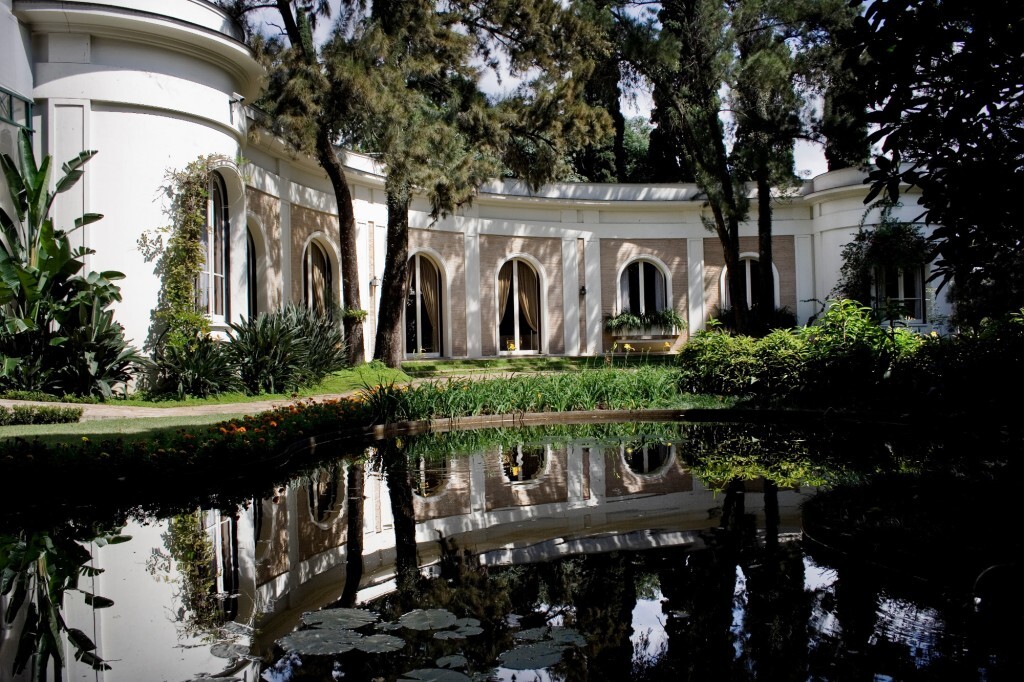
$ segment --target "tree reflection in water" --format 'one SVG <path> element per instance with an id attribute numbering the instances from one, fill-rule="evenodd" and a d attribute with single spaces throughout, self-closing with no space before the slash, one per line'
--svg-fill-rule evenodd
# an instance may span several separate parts
<path id="1" fill-rule="evenodd" d="M 606 443 L 590 434 L 583 439 L 499 435 L 461 434 L 480 443 L 464 460 L 441 442 L 432 452 L 416 441 L 378 443 L 370 456 L 326 461 L 291 481 L 267 481 L 275 499 L 237 509 L 218 501 L 219 512 L 166 514 L 193 523 L 177 527 L 182 547 L 199 548 L 194 603 L 221 604 L 219 619 L 260 609 L 217 597 L 270 593 L 279 611 L 265 613 L 254 643 L 260 673 L 281 681 L 320 680 L 342 672 L 347 680 L 400 679 L 415 670 L 438 670 L 442 660 L 465 672 L 500 678 L 586 680 L 829 680 L 885 676 L 909 680 L 991 678 L 1015 669 L 1020 656 L 1007 633 L 1019 633 L 1020 617 L 982 628 L 968 605 L 979 568 L 1006 563 L 1020 550 L 1020 539 L 988 521 L 1013 517 L 1013 468 L 993 459 L 982 465 L 916 438 L 853 439 L 849 432 L 812 433 L 781 426 L 688 425 L 631 425 L 629 434 Z M 284 655 L 274 645 L 285 631 L 278 623 L 324 605 L 357 607 L 379 613 L 350 638 L 400 637 L 404 647 L 384 654 L 355 651 L 333 655 Z M 1002 578 L 994 594 L 1007 596 L 1019 578 Z M 942 537 L 955 537 L 967 550 L 953 552 Z M 800 520 L 818 543 L 801 542 Z M 539 674 L 522 669 L 538 660 Z M 301 660 L 301 667 L 274 664 Z M 992 446 L 984 452 L 1016 451 Z"/>

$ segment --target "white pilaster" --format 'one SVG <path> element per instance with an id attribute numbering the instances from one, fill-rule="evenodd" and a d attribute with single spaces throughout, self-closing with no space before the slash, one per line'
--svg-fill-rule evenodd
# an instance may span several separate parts
<path id="1" fill-rule="evenodd" d="M 688 329 L 691 336 L 705 327 L 704 313 L 706 305 L 704 286 L 704 242 L 702 238 L 692 238 L 687 240 L 688 276 Z"/>
<path id="2" fill-rule="evenodd" d="M 568 355 L 578 355 L 580 351 L 579 324 L 579 302 L 578 261 L 575 236 L 562 239 L 562 260 L 563 306 L 564 352 Z"/>
<path id="3" fill-rule="evenodd" d="M 481 289 L 480 272 L 480 258 L 479 225 L 477 218 L 466 218 L 464 237 L 465 243 L 466 327 L 467 353 L 468 357 L 482 357 L 482 352 Z"/>
<path id="4" fill-rule="evenodd" d="M 591 233 L 585 238 L 584 255 L 585 264 L 586 308 L 586 333 L 587 343 L 586 354 L 591 355 L 596 355 L 603 352 L 601 305 L 600 239 Z"/>

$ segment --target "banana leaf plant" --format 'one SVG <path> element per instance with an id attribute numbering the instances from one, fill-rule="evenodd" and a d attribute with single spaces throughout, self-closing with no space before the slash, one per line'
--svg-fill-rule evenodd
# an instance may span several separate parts
<path id="1" fill-rule="evenodd" d="M 53 680 L 61 680 L 61 671 L 66 665 L 64 637 L 74 651 L 74 657 L 97 670 L 109 670 L 110 666 L 96 653 L 96 646 L 82 630 L 68 627 L 62 615 L 65 593 L 72 591 L 81 592 L 86 603 L 94 608 L 105 608 L 113 605 L 112 600 L 79 589 L 79 577 L 94 577 L 103 571 L 92 566 L 92 554 L 70 532 L 54 531 L 0 535 L 0 595 L 7 597 L 3 617 L 5 625 L 12 626 L 22 615 L 20 634 L 10 674 L 17 677 L 30 665 L 32 682 L 44 682 L 52 660 Z M 98 530 L 89 538 L 94 545 L 118 544 L 132 539 L 116 530 Z"/>
<path id="2" fill-rule="evenodd" d="M 145 361 L 123 338 L 123 329 L 102 313 L 114 302 L 121 300 L 120 289 L 113 283 L 125 276 L 115 271 L 83 274 L 84 258 L 96 251 L 83 247 L 72 248 L 67 232 L 54 227 L 50 214 L 56 196 L 73 188 L 84 174 L 84 166 L 97 152 L 86 150 L 62 165 L 60 177 L 53 183 L 53 163 L 48 155 L 37 167 L 28 133 L 23 131 L 18 142 L 19 164 L 6 154 L 0 155 L 0 162 L 9 195 L 9 205 L 0 204 L 0 313 L 0 387 L 57 392 L 70 392 L 110 396 L 113 384 L 130 379 L 133 364 Z M 102 362 L 97 363 L 94 347 L 85 352 L 79 345 L 67 342 L 74 337 L 102 337 Z M 72 231 L 102 219 L 99 213 L 86 213 L 74 221 Z M 66 379 L 67 368 L 75 377 L 96 376 L 88 385 Z"/>

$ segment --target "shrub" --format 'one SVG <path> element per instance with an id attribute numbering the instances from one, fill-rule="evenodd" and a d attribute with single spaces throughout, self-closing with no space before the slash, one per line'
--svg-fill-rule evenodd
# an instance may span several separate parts
<path id="1" fill-rule="evenodd" d="M 241 382 L 247 392 L 254 395 L 263 392 L 274 393 L 296 388 L 300 384 L 303 368 L 308 362 L 308 347 L 292 325 L 279 313 L 262 314 L 231 326 L 230 338 L 227 350 L 238 368 Z"/>
<path id="2" fill-rule="evenodd" d="M 330 374 L 348 366 L 348 352 L 338 314 L 319 314 L 305 306 L 291 305 L 284 308 L 280 313 L 297 334 L 307 345 L 307 361 L 301 377 L 301 385 L 314 385 L 320 382 Z"/>
<path id="3" fill-rule="evenodd" d="M 156 370 L 153 392 L 156 396 L 173 395 L 180 399 L 190 396 L 199 397 L 208 397 L 214 394 L 239 389 L 240 384 L 236 365 L 227 350 L 227 344 L 205 334 L 182 346 L 168 344 L 159 351 L 155 360 Z"/>
<path id="4" fill-rule="evenodd" d="M 756 340 L 746 336 L 735 336 L 714 324 L 709 330 L 698 332 L 680 351 L 677 357 L 680 373 L 679 381 L 681 390 L 696 393 L 708 393 L 743 396 L 751 393 L 759 371 L 759 361 L 755 354 Z"/>
<path id="5" fill-rule="evenodd" d="M 86 257 L 96 252 L 84 247 L 73 248 L 67 233 L 98 221 L 103 215 L 84 213 L 66 230 L 56 228 L 49 213 L 56 196 L 73 188 L 84 174 L 84 166 L 97 152 L 85 150 L 61 166 L 62 175 L 51 183 L 52 159 L 46 156 L 37 167 L 28 134 L 24 130 L 18 140 L 19 164 L 6 154 L 0 154 L 0 159 L 12 213 L 0 207 L 0 389 L 61 392 L 110 397 L 114 385 L 129 381 L 143 357 L 125 341 L 122 327 L 114 322 L 109 306 L 122 299 L 116 281 L 125 276 L 115 271 L 83 273 Z"/>
<path id="6" fill-rule="evenodd" d="M 48 424 L 73 423 L 80 421 L 84 408 L 76 407 L 39 406 L 31 405 L 16 405 L 9 408 L 0 405 L 0 426 L 15 425 Z"/>
<path id="7" fill-rule="evenodd" d="M 347 354 L 340 325 L 335 322 L 333 316 L 320 315 L 304 306 L 291 305 L 279 311 L 259 315 L 255 318 L 231 325 L 228 351 L 238 367 L 242 384 L 249 393 L 256 394 L 264 391 L 274 393 L 318 384 L 329 374 L 346 366 Z"/>

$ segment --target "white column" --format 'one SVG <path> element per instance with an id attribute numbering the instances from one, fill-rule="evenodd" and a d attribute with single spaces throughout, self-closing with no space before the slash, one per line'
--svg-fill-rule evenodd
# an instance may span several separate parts
<path id="1" fill-rule="evenodd" d="M 601 308 L 601 290 L 600 239 L 591 233 L 585 237 L 584 255 L 585 265 L 585 285 L 587 289 L 586 300 L 586 331 L 587 345 L 586 354 L 591 355 L 596 355 L 603 352 Z"/>
<path id="2" fill-rule="evenodd" d="M 705 327 L 704 313 L 705 309 L 704 270 L 704 240 L 700 238 L 692 238 L 687 240 L 688 273 L 688 329 L 691 336 Z"/>
<path id="3" fill-rule="evenodd" d="M 576 245 L 576 236 L 562 239 L 562 270 L 563 292 L 563 314 L 564 346 L 566 355 L 578 355 L 580 351 L 579 324 L 579 302 L 578 259 Z"/>
<path id="4" fill-rule="evenodd" d="M 802 325 L 817 311 L 818 305 L 815 301 L 814 273 L 815 269 L 813 237 L 809 235 L 795 236 L 795 266 L 796 274 L 797 322 Z"/>
<path id="5" fill-rule="evenodd" d="M 464 235 L 465 251 L 466 319 L 467 353 L 468 357 L 482 357 L 482 351 L 481 289 L 479 227 L 478 218 L 466 218 Z"/>
<path id="6" fill-rule="evenodd" d="M 292 267 L 291 263 L 292 253 L 291 209 L 293 190 L 287 167 L 283 161 L 279 160 L 277 164 L 280 210 L 280 232 L 281 266 L 280 272 L 281 284 L 281 305 L 286 305 L 292 301 Z"/>

